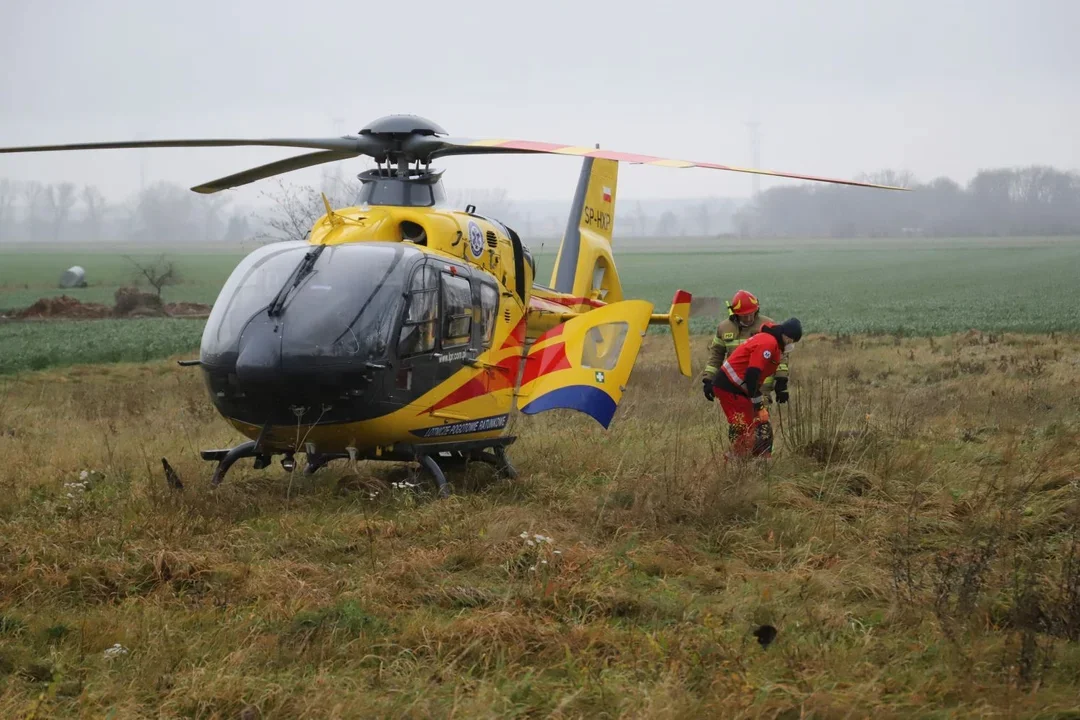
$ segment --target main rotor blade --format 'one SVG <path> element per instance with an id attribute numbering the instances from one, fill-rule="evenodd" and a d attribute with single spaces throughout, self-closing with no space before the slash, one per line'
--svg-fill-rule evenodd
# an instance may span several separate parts
<path id="1" fill-rule="evenodd" d="M 430 158 L 458 155 L 514 153 L 532 153 L 557 154 L 606 159 L 633 164 L 646 164 L 666 167 L 685 168 L 695 167 L 847 185 L 892 190 L 910 191 L 910 188 L 785 172 L 732 166 L 706 162 L 689 161 L 638 154 L 568 145 L 524 140 L 449 138 L 426 138 L 420 138 L 409 148 L 415 152 L 426 152 Z"/>
<path id="2" fill-rule="evenodd" d="M 194 192 L 208 194 L 250 183 L 272 176 L 316 165 L 354 157 L 360 153 L 354 152 L 326 151 L 320 151 L 285 159 L 253 168 L 191 188 Z"/>
<path id="3" fill-rule="evenodd" d="M 334 138 L 279 138 L 257 139 L 185 139 L 84 143 L 13 147 L 0 147 L 0 154 L 9 153 L 41 152 L 80 150 L 182 147 L 225 147 L 254 146 L 307 148 L 363 154 L 378 145 L 372 139 L 356 136 L 343 136 Z"/>

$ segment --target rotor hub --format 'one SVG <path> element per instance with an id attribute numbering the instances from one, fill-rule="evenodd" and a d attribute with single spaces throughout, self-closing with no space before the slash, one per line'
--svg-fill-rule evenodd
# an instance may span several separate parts
<path id="1" fill-rule="evenodd" d="M 416 135 L 423 136 L 448 135 L 447 131 L 436 123 L 428 119 L 417 115 L 405 114 L 396 114 L 381 117 L 371 122 L 359 131 L 359 135 L 376 136 L 401 136 Z"/>

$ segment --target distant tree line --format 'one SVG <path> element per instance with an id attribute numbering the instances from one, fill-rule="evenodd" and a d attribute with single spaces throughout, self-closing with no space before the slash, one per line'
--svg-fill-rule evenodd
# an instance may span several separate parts
<path id="1" fill-rule="evenodd" d="M 910 173 L 886 171 L 859 178 L 875 182 L 913 188 L 911 193 L 811 183 L 771 188 L 739 207 L 729 198 L 619 202 L 615 226 L 615 236 L 673 237 L 718 235 L 733 232 L 745 236 L 792 237 L 837 237 L 1080 235 L 1080 174 L 1042 166 L 1022 168 L 981 170 L 965 187 L 946 177 L 919 184 Z M 355 204 L 359 182 L 328 177 L 317 188 L 274 179 L 262 194 L 265 204 L 254 208 L 234 207 L 226 194 L 201 195 L 166 181 L 148 185 L 128 199 L 110 203 L 96 187 L 0 180 L 0 243 L 135 242 L 142 244 L 214 243 L 237 244 L 248 240 L 305 239 L 314 221 L 325 212 L 321 195 L 324 191 L 334 208 Z M 505 221 L 525 237 L 559 237 L 564 232 L 569 203 L 512 202 L 506 188 L 449 189 L 450 206 L 462 209 L 471 202 L 481 212 Z"/>
<path id="2" fill-rule="evenodd" d="M 255 207 L 234 207 L 228 194 L 201 195 L 173 183 L 157 182 L 120 201 L 109 201 L 96 187 L 61 183 L 19 182 L 0 178 L 0 243 L 84 243 L 136 242 L 147 245 L 189 243 L 212 244 L 234 244 L 249 240 L 261 242 L 285 239 L 306 239 L 314 221 L 325 212 L 322 197 L 324 191 L 334 208 L 356 204 L 360 182 L 327 172 L 317 186 L 291 183 L 280 177 L 268 181 L 260 193 L 262 203 Z M 731 198 L 638 201 L 626 199 L 619 203 L 614 231 L 616 237 L 652 237 L 709 236 L 731 232 L 731 216 L 739 204 Z M 527 238 L 555 238 L 563 235 L 571 198 L 563 202 L 512 200 L 507 188 L 458 188 L 448 183 L 447 198 L 449 205 L 460 210 L 472 203 L 479 213 L 502 220 Z"/>
<path id="3" fill-rule="evenodd" d="M 0 178 L 0 243 L 57 243 L 137 241 L 144 244 L 207 243 L 238 242 L 253 234 L 246 210 L 238 208 L 228 211 L 229 198 L 218 195 L 200 195 L 178 185 L 162 182 L 149 185 L 129 199 L 119 202 L 109 202 L 95 186 L 79 186 L 69 183 L 47 184 L 36 182 L 19 182 Z"/>
<path id="4" fill-rule="evenodd" d="M 1080 174 L 1043 166 L 991 169 L 979 172 L 965 187 L 944 176 L 923 185 L 909 173 L 887 171 L 859 178 L 872 182 L 910 187 L 913 192 L 898 192 L 837 185 L 811 184 L 767 189 L 735 213 L 734 222 L 737 233 L 746 236 L 791 237 L 897 237 L 907 235 L 944 236 L 1043 236 L 1080 234 Z"/>

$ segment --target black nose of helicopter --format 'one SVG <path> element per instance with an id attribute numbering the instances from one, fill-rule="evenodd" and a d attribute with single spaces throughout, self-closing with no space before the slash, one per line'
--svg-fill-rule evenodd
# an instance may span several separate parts
<path id="1" fill-rule="evenodd" d="M 286 387 L 287 379 L 282 372 L 281 353 L 281 338 L 276 324 L 270 322 L 265 317 L 252 321 L 241 337 L 235 369 L 236 384 L 241 390 L 258 391 L 273 391 Z"/>
<path id="2" fill-rule="evenodd" d="M 234 368 L 225 373 L 211 371 L 211 387 L 222 410 L 235 419 L 259 425 L 269 422 L 275 425 L 314 422 L 338 422 L 364 419 L 377 413 L 371 402 L 373 388 L 381 385 L 383 366 L 364 362 L 326 364 L 319 348 L 283 348 L 284 326 L 263 315 L 252 320 L 241 336 Z"/>
<path id="3" fill-rule="evenodd" d="M 390 349 L 404 304 L 403 284 L 415 264 L 424 261 L 421 251 L 395 242 L 315 247 L 300 242 L 269 245 L 251 255 L 236 268 L 223 289 L 205 329 L 200 358 L 212 398 L 223 415 L 252 425 L 351 422 L 375 417 L 402 403 L 392 377 Z"/>
<path id="4" fill-rule="evenodd" d="M 239 340 L 235 362 L 217 366 L 204 364 L 205 376 L 215 404 L 228 417 L 258 426 L 268 423 L 276 425 L 353 422 L 378 416 L 386 412 L 386 396 L 390 381 L 390 365 L 362 360 L 363 351 L 349 361 L 340 357 L 327 358 L 325 347 L 290 344 L 284 324 L 262 314 L 253 319 L 244 330 Z"/>

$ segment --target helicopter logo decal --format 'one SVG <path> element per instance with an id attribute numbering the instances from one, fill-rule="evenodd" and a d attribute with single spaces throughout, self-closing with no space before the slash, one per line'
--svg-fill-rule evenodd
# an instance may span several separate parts
<path id="1" fill-rule="evenodd" d="M 469 243 L 471 252 L 474 257 L 478 258 L 482 255 L 484 242 L 482 231 L 476 222 L 470 220 L 469 225 Z"/>

